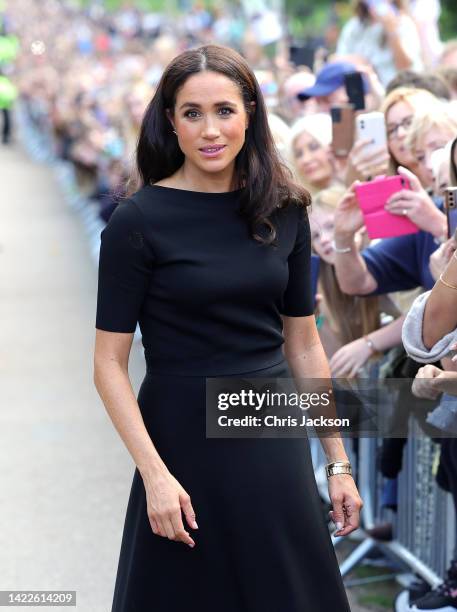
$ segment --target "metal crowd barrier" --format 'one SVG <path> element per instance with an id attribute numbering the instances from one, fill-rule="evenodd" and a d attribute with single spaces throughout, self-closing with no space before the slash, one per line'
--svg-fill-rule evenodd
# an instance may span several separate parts
<path id="1" fill-rule="evenodd" d="M 354 469 L 354 474 L 360 494 L 364 502 L 361 518 L 361 529 L 356 532 L 361 541 L 340 566 L 341 575 L 347 575 L 375 546 L 387 556 L 420 577 L 434 587 L 441 583 L 445 571 L 454 555 L 456 544 L 455 512 L 452 498 L 437 485 L 434 473 L 439 445 L 419 433 L 419 426 L 411 417 L 410 434 L 404 450 L 402 469 L 398 478 L 397 512 L 382 507 L 381 492 L 385 480 L 377 469 L 377 453 L 383 439 L 377 438 L 359 438 L 357 455 L 352 451 L 352 439 L 344 439 L 345 447 Z M 322 497 L 328 501 L 327 482 L 322 470 L 326 460 L 318 438 L 311 438 L 310 442 L 317 483 Z M 393 522 L 393 540 L 389 542 L 375 540 L 364 531 L 384 522 Z M 341 542 L 341 538 L 332 538 L 336 547 Z"/>

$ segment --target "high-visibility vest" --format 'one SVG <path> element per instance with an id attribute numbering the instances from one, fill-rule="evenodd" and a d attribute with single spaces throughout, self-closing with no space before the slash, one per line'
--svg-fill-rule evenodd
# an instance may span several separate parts
<path id="1" fill-rule="evenodd" d="M 0 75 L 0 109 L 7 109 L 11 107 L 13 103 L 17 96 L 17 90 L 13 83 L 5 76 Z"/>
<path id="2" fill-rule="evenodd" d="M 0 63 L 8 63 L 14 61 L 18 53 L 19 49 L 19 41 L 16 36 L 11 35 L 6 36 L 0 36 Z"/>

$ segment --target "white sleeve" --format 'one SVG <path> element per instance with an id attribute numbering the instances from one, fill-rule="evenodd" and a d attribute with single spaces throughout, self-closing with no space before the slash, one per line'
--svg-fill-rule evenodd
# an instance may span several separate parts
<path id="1" fill-rule="evenodd" d="M 418 72 L 423 70 L 422 51 L 420 39 L 416 24 L 414 22 L 409 16 L 403 16 L 400 20 L 396 33 L 402 42 L 404 50 L 411 60 L 412 64 L 411 69 Z"/>
<path id="2" fill-rule="evenodd" d="M 337 42 L 336 53 L 338 55 L 348 55 L 353 52 L 351 48 L 350 41 L 352 34 L 354 23 L 353 19 L 350 19 L 344 26 L 341 31 L 340 35 Z"/>

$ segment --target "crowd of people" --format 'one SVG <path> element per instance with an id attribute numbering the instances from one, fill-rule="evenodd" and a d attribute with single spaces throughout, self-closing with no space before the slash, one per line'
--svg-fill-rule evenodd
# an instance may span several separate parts
<path id="1" fill-rule="evenodd" d="M 284 162 L 314 199 L 310 212 L 313 251 L 319 258 L 315 318 L 334 377 L 409 378 L 413 381 L 408 395 L 398 400 L 414 409 L 417 397 L 431 402 L 426 432 L 434 432 L 442 450 L 436 484 L 452 494 L 457 512 L 457 441 L 445 434 L 457 431 L 457 243 L 449 207 L 457 181 L 457 40 L 442 43 L 438 30 L 439 0 L 354 1 L 352 17 L 343 25 L 333 47 L 318 51 L 311 66 L 290 61 L 290 45 L 280 20 L 269 12 L 251 14 L 243 5 L 210 11 L 196 4 L 179 18 L 137 10 L 133 3 L 118 12 L 106 13 L 98 4 L 83 12 L 64 2 L 16 0 L 4 20 L 4 36 L 14 31 L 20 37 L 21 49 L 9 75 L 19 91 L 21 104 L 38 128 L 51 132 L 56 155 L 74 165 L 80 192 L 99 203 L 99 215 L 107 222 L 121 197 L 132 189 L 135 147 L 142 117 L 168 61 L 184 49 L 211 41 L 237 48 L 253 67 L 268 106 L 270 127 Z M 392 228 L 409 220 L 409 229 L 373 238 L 366 229 L 366 216 L 360 205 L 360 187 L 380 178 L 397 176 L 403 187 L 386 198 L 385 206 Z M 457 610 L 457 561 L 452 562 L 441 586 L 413 603 L 416 610 Z M 337 132 L 335 108 L 354 110 L 347 75 L 359 74 L 364 108 L 353 112 L 349 147 L 343 153 L 334 146 Z M 384 440 L 380 465 L 388 487 L 394 486 L 402 465 L 403 439 Z M 376 142 L 353 131 L 358 119 L 368 112 L 383 113 L 385 137 Z"/>

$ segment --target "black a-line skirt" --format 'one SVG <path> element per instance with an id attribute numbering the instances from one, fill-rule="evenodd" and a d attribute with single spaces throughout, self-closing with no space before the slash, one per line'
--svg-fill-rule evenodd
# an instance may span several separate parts
<path id="1" fill-rule="evenodd" d="M 113 600 L 112 612 L 183 612 L 187 610 L 202 612 L 346 612 L 350 610 L 316 486 L 308 438 L 205 438 L 205 377 L 189 376 L 166 376 L 148 373 L 141 386 L 138 401 L 147 430 L 168 469 L 190 495 L 199 529 L 195 531 L 183 522 L 196 544 L 194 548 L 154 534 L 148 518 L 144 485 L 138 470 L 134 473 L 125 522 Z M 252 377 L 293 377 L 284 361 L 271 367 L 241 375 Z"/>

